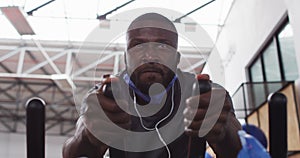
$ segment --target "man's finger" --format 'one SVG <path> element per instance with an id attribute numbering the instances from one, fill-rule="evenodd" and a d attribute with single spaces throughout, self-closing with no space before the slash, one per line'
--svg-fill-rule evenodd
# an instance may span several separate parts
<path id="1" fill-rule="evenodd" d="M 124 112 L 115 113 L 109 112 L 105 112 L 108 118 L 113 122 L 117 124 L 120 123 L 126 123 L 130 121 L 130 115 L 128 113 Z"/>
<path id="2" fill-rule="evenodd" d="M 204 93 L 200 95 L 194 96 L 191 97 L 186 100 L 187 107 L 188 105 L 191 108 L 202 108 L 206 109 L 209 105 L 211 93 L 209 92 L 205 93 Z"/>
<path id="3" fill-rule="evenodd" d="M 127 102 L 123 101 L 118 101 L 118 103 L 122 104 L 119 106 L 116 102 L 116 101 L 107 97 L 102 94 L 98 94 L 97 97 L 100 105 L 103 109 L 104 111 L 113 112 L 120 112 L 123 110 L 119 107 L 121 106 L 126 107 L 128 106 Z"/>
<path id="4" fill-rule="evenodd" d="M 206 113 L 207 110 L 205 109 L 193 109 L 188 107 L 184 110 L 184 114 L 183 112 L 185 118 L 191 120 L 200 120 L 204 119 L 204 117 Z"/>

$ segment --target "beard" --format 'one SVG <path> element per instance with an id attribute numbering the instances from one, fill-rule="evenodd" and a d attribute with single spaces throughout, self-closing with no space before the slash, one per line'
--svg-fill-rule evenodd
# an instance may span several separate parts
<path id="1" fill-rule="evenodd" d="M 144 64 L 135 69 L 135 70 L 130 77 L 133 82 L 140 91 L 148 95 L 149 89 L 150 88 L 152 84 L 157 83 L 161 84 L 166 88 L 173 78 L 175 74 L 171 69 L 163 65 L 158 63 L 150 64 L 146 63 L 148 64 Z"/>

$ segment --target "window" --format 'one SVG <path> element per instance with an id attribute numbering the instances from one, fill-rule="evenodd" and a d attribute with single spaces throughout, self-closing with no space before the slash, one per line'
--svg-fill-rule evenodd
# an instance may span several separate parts
<path id="1" fill-rule="evenodd" d="M 283 64 L 283 68 L 285 80 L 294 80 L 298 78 L 298 71 L 295 52 L 293 40 L 293 33 L 290 24 L 287 24 L 279 34 L 278 37 L 281 55 L 282 60 Z"/>
<path id="2" fill-rule="evenodd" d="M 251 108 L 255 108 L 262 103 L 265 99 L 265 91 L 263 85 L 262 87 L 260 83 L 256 83 L 258 84 L 252 84 L 250 89 L 252 90 L 250 98 L 251 96 L 253 102 L 254 103 L 250 104 Z M 258 57 L 257 62 L 254 63 L 250 70 L 251 72 L 251 80 L 254 82 L 262 82 L 264 81 L 263 77 L 262 66 L 262 62 L 260 57 L 259 59 Z"/>
<path id="3" fill-rule="evenodd" d="M 270 82 L 277 82 L 282 80 L 280 69 L 280 65 L 278 53 L 276 45 L 276 39 L 274 38 L 273 40 L 267 48 L 263 52 L 262 57 L 263 55 L 263 60 L 265 75 L 265 81 Z M 265 88 L 265 96 L 280 89 L 283 86 L 279 83 L 267 83 L 269 84 L 264 84 L 266 85 L 262 88 Z M 266 100 L 264 98 L 261 103 Z"/>
<path id="4" fill-rule="evenodd" d="M 291 26 L 288 22 L 288 19 L 284 24 L 270 39 L 267 43 L 254 61 L 250 65 L 247 69 L 250 77 L 250 82 L 254 82 L 251 89 L 252 93 L 252 97 L 253 107 L 257 107 L 266 100 L 266 98 L 269 94 L 278 90 L 282 87 L 281 81 L 293 81 L 299 77 L 296 57 L 293 40 L 293 32 Z"/>
<path id="5" fill-rule="evenodd" d="M 293 81 L 299 77 L 297 64 L 296 57 L 293 40 L 293 32 L 290 24 L 287 22 L 273 37 L 269 43 L 264 50 L 260 53 L 258 58 L 248 67 L 248 69 L 250 76 L 250 82 L 264 81 L 268 82 L 277 81 Z M 260 64 L 263 63 L 263 65 Z"/>
<path id="6" fill-rule="evenodd" d="M 251 73 L 251 80 L 254 82 L 262 82 L 263 80 L 262 67 L 261 62 L 261 58 L 258 58 L 257 60 L 250 69 Z"/>
<path id="7" fill-rule="evenodd" d="M 276 48 L 276 47 L 274 39 L 266 49 L 262 55 L 263 57 L 264 68 L 266 79 L 266 81 L 281 81 L 280 69 L 279 64 L 278 56 Z"/>

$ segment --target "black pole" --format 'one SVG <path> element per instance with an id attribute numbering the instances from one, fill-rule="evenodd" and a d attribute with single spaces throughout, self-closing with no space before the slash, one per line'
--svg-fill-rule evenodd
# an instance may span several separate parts
<path id="1" fill-rule="evenodd" d="M 102 20 L 106 20 L 106 16 L 113 13 L 114 12 L 123 7 L 135 1 L 136 0 L 132 0 L 130 1 L 129 1 L 123 4 L 108 12 L 102 15 L 97 15 L 97 19 Z"/>
<path id="2" fill-rule="evenodd" d="M 269 95 L 268 99 L 269 107 L 269 130 L 270 150 L 270 154 L 272 158 L 287 158 L 287 106 L 286 108 L 287 103 L 287 99 L 285 95 L 281 93 L 274 93 Z"/>
<path id="3" fill-rule="evenodd" d="M 178 18 L 173 21 L 179 23 L 180 23 L 182 18 L 184 18 L 189 15 L 202 8 L 215 1 L 216 0 L 212 0 L 208 2 L 193 10 Z"/>
<path id="4" fill-rule="evenodd" d="M 29 99 L 26 104 L 26 127 L 27 147 L 27 158 L 44 158 L 45 156 L 45 102 L 41 99 L 36 97 L 32 97 L 34 98 Z"/>
<path id="5" fill-rule="evenodd" d="M 26 13 L 31 16 L 32 16 L 33 12 L 36 11 L 41 8 L 55 1 L 56 0 L 51 0 L 47 2 L 31 10 Z"/>

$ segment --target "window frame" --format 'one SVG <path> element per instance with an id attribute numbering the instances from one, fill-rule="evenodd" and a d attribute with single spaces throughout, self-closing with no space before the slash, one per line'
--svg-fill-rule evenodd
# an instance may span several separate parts
<path id="1" fill-rule="evenodd" d="M 256 62 L 257 62 L 260 57 L 261 61 L 262 69 L 262 74 L 263 82 L 268 82 L 266 77 L 266 73 L 263 55 L 265 51 L 270 45 L 274 41 L 276 53 L 278 58 L 280 75 L 281 80 L 279 81 L 286 81 L 285 75 L 284 73 L 284 69 L 282 57 L 282 54 L 279 41 L 279 35 L 288 24 L 290 24 L 289 21 L 288 17 L 286 16 L 283 21 L 279 24 L 279 27 L 275 28 L 277 30 L 270 34 L 270 36 L 266 40 L 257 54 L 251 62 L 250 60 L 250 64 L 247 65 L 245 69 L 246 69 L 247 80 L 250 82 L 253 82 L 253 78 L 251 73 L 251 69 Z"/>

